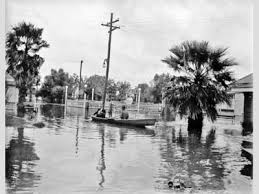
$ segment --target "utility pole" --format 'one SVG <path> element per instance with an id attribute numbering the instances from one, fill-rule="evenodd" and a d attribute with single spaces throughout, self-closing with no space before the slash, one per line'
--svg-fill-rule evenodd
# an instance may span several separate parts
<path id="1" fill-rule="evenodd" d="M 139 112 L 140 102 L 141 88 L 138 88 L 138 114 Z"/>
<path id="2" fill-rule="evenodd" d="M 103 98 L 102 108 L 104 109 L 105 105 L 106 94 L 106 90 L 108 81 L 109 70 L 110 60 L 111 41 L 112 35 L 112 31 L 113 31 L 120 28 L 121 27 L 115 26 L 112 25 L 120 20 L 119 19 L 113 20 L 113 13 L 111 13 L 110 20 L 111 21 L 105 24 L 100 24 L 103 26 L 109 27 L 109 32 L 108 30 L 109 35 L 108 48 L 107 60 L 106 73 L 105 85 L 104 89 Z"/>
<path id="3" fill-rule="evenodd" d="M 79 85 L 79 93 L 78 100 L 80 95 L 81 89 L 81 78 L 82 66 L 83 60 L 81 60 L 80 65 L 80 72 Z"/>

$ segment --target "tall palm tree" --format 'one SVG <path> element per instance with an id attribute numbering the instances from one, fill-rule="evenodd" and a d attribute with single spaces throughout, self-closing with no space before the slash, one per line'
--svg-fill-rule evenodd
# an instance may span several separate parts
<path id="1" fill-rule="evenodd" d="M 19 103 L 24 103 L 27 90 L 31 88 L 33 83 L 37 81 L 36 79 L 39 74 L 39 70 L 44 61 L 42 57 L 37 54 L 43 48 L 49 47 L 49 45 L 46 41 L 42 39 L 43 28 L 37 28 L 32 24 L 23 22 L 16 25 L 18 26 L 13 27 L 11 31 L 7 33 L 6 42 L 6 59 L 8 67 L 6 71 L 14 77 L 16 81 L 19 92 Z"/>
<path id="2" fill-rule="evenodd" d="M 173 76 L 168 87 L 165 92 L 165 96 L 176 110 L 179 112 L 180 116 L 187 115 L 188 117 L 189 130 L 192 129 L 202 129 L 203 115 L 204 112 L 212 121 L 215 121 L 217 117 L 216 105 L 220 103 L 225 103 L 230 104 L 231 95 L 227 93 L 228 86 L 233 80 L 232 73 L 229 69 L 230 66 L 236 65 L 235 60 L 225 57 L 227 48 L 214 48 L 210 47 L 208 42 L 204 41 L 200 42 L 194 41 L 186 41 L 181 44 L 170 49 L 171 55 L 162 60 L 163 62 L 167 64 L 177 72 L 179 73 L 179 76 Z"/>

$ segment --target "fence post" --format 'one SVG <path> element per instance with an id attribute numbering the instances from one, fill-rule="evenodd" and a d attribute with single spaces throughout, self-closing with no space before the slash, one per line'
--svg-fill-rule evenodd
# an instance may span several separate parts
<path id="1" fill-rule="evenodd" d="M 92 102 L 94 99 L 94 88 L 92 88 Z"/>
<path id="2" fill-rule="evenodd" d="M 65 106 L 67 106 L 67 94 L 68 86 L 65 86 Z"/>
<path id="3" fill-rule="evenodd" d="M 86 105 L 86 93 L 84 93 L 84 104 L 83 108 L 85 109 Z"/>

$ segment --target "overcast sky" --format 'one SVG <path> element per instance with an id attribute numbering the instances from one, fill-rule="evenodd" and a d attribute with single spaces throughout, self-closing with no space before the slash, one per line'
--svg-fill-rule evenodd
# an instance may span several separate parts
<path id="1" fill-rule="evenodd" d="M 44 28 L 43 37 L 50 44 L 50 48 L 44 49 L 41 53 L 46 60 L 41 69 L 42 77 L 50 73 L 51 68 L 63 68 L 66 72 L 79 74 L 80 60 L 84 60 L 82 75 L 90 76 L 94 74 L 105 75 L 105 70 L 102 65 L 104 60 L 107 56 L 108 34 L 108 29 L 100 25 L 109 21 L 110 13 L 114 12 L 114 18 L 121 20 L 117 23 L 122 29 L 114 30 L 112 37 L 110 72 L 110 77 L 116 80 L 128 80 L 133 86 L 139 83 L 151 81 L 156 73 L 174 73 L 168 66 L 160 61 L 170 54 L 168 50 L 173 46 L 185 40 L 205 40 L 210 42 L 212 46 L 229 47 L 228 56 L 235 58 L 239 65 L 233 69 L 235 78 L 239 78 L 252 72 L 253 23 L 252 18 L 252 4 L 250 0 L 152 0 L 39 0 L 7 0 L 6 5 L 6 26 L 7 30 L 21 21 L 30 22 L 39 27 Z"/>

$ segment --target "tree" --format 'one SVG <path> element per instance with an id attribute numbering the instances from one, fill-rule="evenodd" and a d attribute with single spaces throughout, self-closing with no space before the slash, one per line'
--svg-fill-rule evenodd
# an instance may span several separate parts
<path id="1" fill-rule="evenodd" d="M 155 74 L 154 79 L 153 77 L 152 84 L 151 93 L 153 97 L 154 102 L 157 103 L 161 103 L 162 99 L 162 95 L 163 89 L 167 86 L 171 79 L 171 77 L 168 73 L 166 74 L 162 73 L 164 74 L 158 75 L 160 74 Z"/>
<path id="2" fill-rule="evenodd" d="M 105 82 L 105 76 L 96 75 L 92 75 L 94 76 L 90 76 L 86 81 L 87 88 L 86 86 L 85 90 L 86 95 L 87 93 L 88 98 L 90 98 L 92 94 L 92 90 L 94 87 L 94 91 L 95 95 L 97 95 L 99 100 L 102 99 L 103 95 L 104 88 Z M 117 88 L 117 86 L 114 80 L 113 79 L 109 79 L 108 81 L 107 88 L 107 96 L 108 100 L 114 100 L 116 94 Z"/>
<path id="3" fill-rule="evenodd" d="M 32 24 L 23 22 L 14 27 L 13 27 L 11 31 L 7 33 L 6 44 L 6 59 L 8 67 L 6 71 L 13 76 L 16 81 L 17 86 L 19 90 L 19 103 L 24 102 L 26 97 L 27 89 L 31 89 L 32 85 L 38 80 L 34 79 L 37 78 L 39 74 L 39 70 L 41 66 L 44 62 L 44 60 L 38 53 L 41 49 L 49 47 L 49 45 L 46 41 L 42 39 L 43 28 L 37 28 Z"/>
<path id="4" fill-rule="evenodd" d="M 118 90 L 118 87 L 116 83 L 113 79 L 109 79 L 108 81 L 107 88 L 107 96 L 108 100 L 116 100 L 116 94 Z"/>
<path id="5" fill-rule="evenodd" d="M 140 88 L 141 89 L 141 93 L 140 100 L 142 102 L 150 102 L 152 100 L 151 97 L 151 89 L 147 83 L 140 83 L 142 84 L 138 84 L 138 85 L 135 91 L 138 92 L 138 89 L 137 88 Z"/>
<path id="6" fill-rule="evenodd" d="M 166 90 L 166 96 L 174 108 L 179 112 L 180 116 L 187 115 L 188 117 L 188 130 L 202 130 L 203 114 L 204 112 L 212 121 L 216 121 L 217 114 L 216 105 L 220 103 L 225 103 L 230 104 L 231 96 L 227 93 L 228 85 L 234 80 L 231 72 L 228 68 L 236 64 L 233 59 L 227 58 L 225 57 L 227 48 L 215 48 L 210 47 L 208 42 L 187 41 L 170 49 L 171 55 L 162 60 L 165 64 L 166 63 L 177 72 L 182 74 L 175 76 L 171 79 L 170 85 Z"/>
<path id="7" fill-rule="evenodd" d="M 131 86 L 129 82 L 125 81 L 121 82 L 122 81 L 118 81 L 117 84 L 117 88 L 119 92 L 119 95 L 117 96 L 117 100 L 121 101 L 126 99 L 126 98 L 130 91 Z"/>
<path id="8" fill-rule="evenodd" d="M 64 71 L 61 67 L 58 71 L 54 69 L 51 69 L 51 74 L 46 76 L 45 77 L 44 82 L 42 86 L 38 95 L 41 96 L 50 102 L 56 102 L 61 103 L 65 90 L 65 86 L 69 85 L 69 74 L 65 72 Z"/>
<path id="9" fill-rule="evenodd" d="M 61 86 L 57 85 L 59 86 L 54 86 L 51 90 L 51 94 L 53 100 L 54 98 L 54 102 L 62 103 L 62 100 L 64 97 L 65 88 Z"/>
<path id="10" fill-rule="evenodd" d="M 80 80 L 78 75 L 74 73 L 72 76 L 69 76 L 68 85 L 68 97 L 71 97 L 74 92 L 75 94 L 75 92 L 79 87 L 79 82 Z"/>

